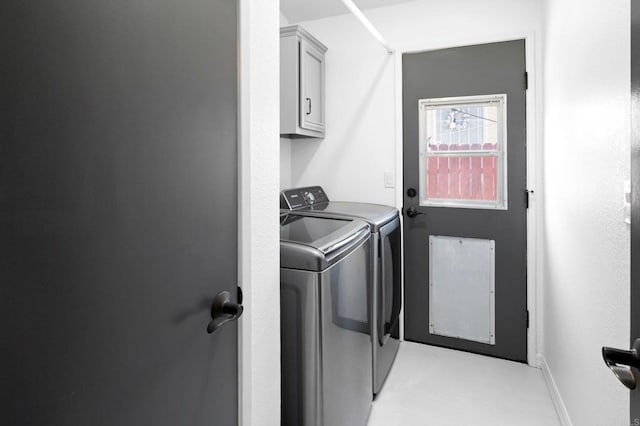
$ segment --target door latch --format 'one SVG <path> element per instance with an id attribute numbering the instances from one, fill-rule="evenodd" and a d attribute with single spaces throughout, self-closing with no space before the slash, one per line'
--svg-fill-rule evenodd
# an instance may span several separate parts
<path id="1" fill-rule="evenodd" d="M 243 306 L 241 303 L 241 293 L 239 293 L 239 303 L 235 303 L 231 301 L 231 294 L 227 291 L 221 291 L 214 298 L 211 310 L 211 317 L 212 319 L 208 325 L 207 329 L 207 333 L 211 334 L 227 322 L 235 320 L 241 316 L 243 312 Z"/>
<path id="2" fill-rule="evenodd" d="M 409 207 L 406 212 L 407 216 L 411 218 L 413 218 L 419 215 L 425 214 L 424 213 L 419 211 L 415 208 L 413 207 Z"/>

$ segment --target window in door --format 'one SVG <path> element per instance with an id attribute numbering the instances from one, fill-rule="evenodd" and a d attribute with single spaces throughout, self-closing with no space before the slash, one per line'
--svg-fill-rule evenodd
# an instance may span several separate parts
<path id="1" fill-rule="evenodd" d="M 431 99 L 423 99 L 419 100 L 420 176 L 420 206 L 430 206 L 496 209 L 507 209 L 506 182 L 506 154 L 507 150 L 506 127 L 506 94 L 494 95 Z"/>

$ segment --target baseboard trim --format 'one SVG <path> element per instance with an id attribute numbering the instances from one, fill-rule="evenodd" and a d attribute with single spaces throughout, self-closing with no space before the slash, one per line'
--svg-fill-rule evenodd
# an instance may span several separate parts
<path id="1" fill-rule="evenodd" d="M 537 355 L 538 362 L 548 389 L 559 419 L 562 426 L 573 426 L 567 410 L 551 372 L 545 358 L 541 353 Z"/>

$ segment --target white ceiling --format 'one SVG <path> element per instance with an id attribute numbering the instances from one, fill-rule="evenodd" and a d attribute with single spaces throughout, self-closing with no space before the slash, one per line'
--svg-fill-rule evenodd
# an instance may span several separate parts
<path id="1" fill-rule="evenodd" d="M 350 13 L 340 0 L 280 0 L 280 11 L 291 24 L 305 21 L 318 19 Z M 407 2 L 413 0 L 353 0 L 356 5 L 363 10 L 392 5 Z"/>

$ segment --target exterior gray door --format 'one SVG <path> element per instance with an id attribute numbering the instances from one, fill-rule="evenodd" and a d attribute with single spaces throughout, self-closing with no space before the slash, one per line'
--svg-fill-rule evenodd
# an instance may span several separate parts
<path id="1" fill-rule="evenodd" d="M 235 0 L 198 1 L 72 0 L 61 2 L 6 0 L 1 3 L 0 50 L 3 64 L 0 71 L 0 318 L 0 423 L 9 426 L 46 425 L 77 426 L 205 425 L 228 426 L 237 424 L 237 324 L 232 320 L 210 335 L 207 331 L 214 295 L 228 289 L 234 302 L 237 294 L 237 6 Z"/>
<path id="2" fill-rule="evenodd" d="M 404 143 L 405 339 L 523 362 L 527 359 L 526 200 L 525 96 L 526 92 L 525 40 L 463 47 L 403 55 L 403 127 Z"/>

